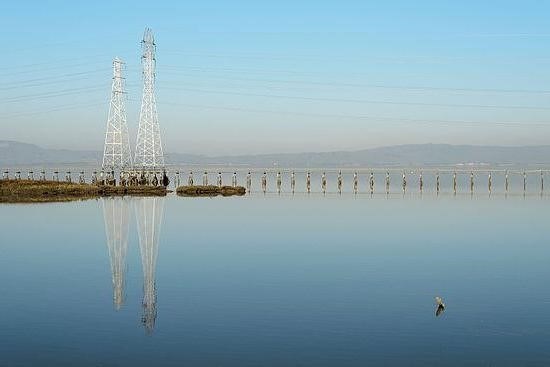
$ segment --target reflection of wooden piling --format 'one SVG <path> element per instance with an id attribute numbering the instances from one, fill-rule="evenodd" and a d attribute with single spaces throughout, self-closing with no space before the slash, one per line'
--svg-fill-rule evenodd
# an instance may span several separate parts
<path id="1" fill-rule="evenodd" d="M 407 173 L 403 172 L 402 177 L 402 189 L 404 194 L 406 191 L 406 187 L 407 183 L 406 178 L 406 174 Z"/>
<path id="2" fill-rule="evenodd" d="M 526 190 L 526 173 L 524 170 L 523 175 L 523 191 L 525 194 Z"/>
<path id="3" fill-rule="evenodd" d="M 420 172 L 419 177 L 419 189 L 422 194 L 423 191 L 423 177 L 422 172 Z"/>
<path id="4" fill-rule="evenodd" d="M 505 192 L 507 193 L 509 189 L 509 175 L 507 170 L 506 169 L 505 176 Z"/>
<path id="5" fill-rule="evenodd" d="M 339 171 L 338 177 L 337 181 L 338 191 L 341 195 L 342 192 L 343 180 L 341 171 Z"/>
<path id="6" fill-rule="evenodd" d="M 294 170 L 291 174 L 291 190 L 293 194 L 295 191 L 295 183 L 296 185 L 295 178 L 295 173 Z"/>
<path id="7" fill-rule="evenodd" d="M 390 175 L 388 171 L 386 174 L 386 194 L 389 194 L 390 190 Z"/>
<path id="8" fill-rule="evenodd" d="M 492 191 L 492 176 L 491 172 L 489 172 L 488 179 L 488 190 L 490 194 Z"/>
<path id="9" fill-rule="evenodd" d="M 470 174 L 470 192 L 473 193 L 474 189 L 474 175 L 472 171 Z"/>
<path id="10" fill-rule="evenodd" d="M 251 173 L 250 170 L 247 174 L 246 181 L 246 188 L 249 193 L 250 193 L 251 189 L 252 181 Z"/>
<path id="11" fill-rule="evenodd" d="M 436 193 L 439 194 L 440 190 L 440 176 L 438 171 L 436 174 Z"/>
<path id="12" fill-rule="evenodd" d="M 541 189 L 541 193 L 545 192 L 544 191 L 544 175 L 542 169 L 540 172 L 540 177 Z"/>
<path id="13" fill-rule="evenodd" d="M 307 193 L 310 193 L 311 191 L 311 176 L 309 171 L 308 170 L 306 177 L 306 189 Z"/>

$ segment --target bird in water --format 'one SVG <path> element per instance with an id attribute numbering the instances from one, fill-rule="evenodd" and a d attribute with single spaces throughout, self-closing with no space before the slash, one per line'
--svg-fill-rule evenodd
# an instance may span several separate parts
<path id="1" fill-rule="evenodd" d="M 438 296 L 436 296 L 435 298 L 436 308 L 437 306 L 435 314 L 437 318 L 439 316 L 444 312 L 445 308 L 445 303 L 444 303 L 442 298 Z"/>

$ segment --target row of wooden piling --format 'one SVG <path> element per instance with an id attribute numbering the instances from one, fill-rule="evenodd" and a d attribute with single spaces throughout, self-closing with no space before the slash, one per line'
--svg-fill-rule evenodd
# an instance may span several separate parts
<path id="1" fill-rule="evenodd" d="M 160 185 L 165 172 L 155 171 L 118 171 L 118 180 L 115 176 L 115 171 L 93 171 L 89 180 L 92 184 L 123 185 Z M 195 180 L 194 172 L 190 171 L 187 176 L 186 185 L 191 186 L 202 184 L 203 186 L 214 185 L 219 187 L 223 186 L 223 172 L 218 172 L 215 182 L 209 180 L 210 173 L 206 170 L 202 175 L 202 180 Z M 44 181 L 48 180 L 45 170 L 38 172 L 36 176 L 34 171 L 30 170 L 26 172 L 26 177 L 22 175 L 22 171 L 15 171 L 12 177 L 7 169 L 3 173 L 2 178 L 19 180 L 23 179 Z M 79 171 L 77 180 L 73 182 L 73 172 L 67 170 L 63 179 L 59 176 L 64 173 L 56 170 L 51 173 L 51 180 L 60 182 L 77 183 L 86 184 L 85 171 Z M 277 192 L 282 192 L 283 176 L 284 172 L 289 175 L 291 193 L 296 191 L 296 171 L 269 171 L 275 174 L 275 185 Z M 320 187 L 324 194 L 327 190 L 327 176 L 326 171 L 312 171 L 308 170 L 299 172 L 305 175 L 305 186 L 306 192 L 310 193 L 312 189 L 312 172 L 321 173 Z M 504 172 L 504 191 L 508 192 L 510 188 L 510 171 L 483 171 L 487 173 L 487 188 L 489 193 L 493 191 L 493 173 Z M 260 177 L 259 183 L 261 192 L 267 192 L 268 184 L 268 172 L 266 169 Z M 473 193 L 476 185 L 476 179 L 479 175 L 479 171 L 469 171 L 469 191 Z M 456 193 L 458 189 L 458 174 L 467 174 L 467 172 L 452 171 L 452 191 Z M 246 189 L 249 193 L 252 189 L 253 177 L 257 172 L 248 171 L 245 180 Z M 369 172 L 368 183 L 369 191 L 374 194 L 375 188 L 375 170 Z M 359 191 L 359 173 L 354 171 L 352 181 L 352 189 L 355 194 Z M 337 180 L 337 192 L 342 193 L 344 186 L 344 181 L 342 171 L 338 171 Z M 407 191 L 410 185 L 406 171 L 403 171 L 401 185 L 403 193 Z M 424 191 L 424 174 L 421 170 L 418 174 L 417 186 L 420 193 Z M 391 175 L 389 169 L 385 174 L 384 184 L 386 193 L 390 192 Z M 438 194 L 441 190 L 440 171 L 435 171 L 435 190 Z M 544 185 L 545 175 L 549 172 L 542 170 L 538 170 L 540 177 L 540 192 L 544 192 Z M 513 172 L 522 176 L 523 182 L 523 192 L 527 191 L 527 171 Z M 174 171 L 174 186 L 179 187 L 182 183 L 180 171 Z M 235 170 L 231 179 L 231 186 L 238 187 L 238 176 Z M 381 174 L 378 169 L 377 174 Z"/>
<path id="2" fill-rule="evenodd" d="M 120 171 L 117 178 L 114 170 L 110 171 L 93 171 L 90 178 L 90 183 L 98 185 L 121 186 L 159 186 L 164 185 L 166 172 L 162 171 Z M 87 183 L 85 177 L 85 171 L 78 172 L 78 180 L 73 180 L 72 171 L 66 171 L 64 178 L 59 177 L 62 172 L 56 170 L 51 173 L 51 178 L 47 177 L 45 170 L 38 172 L 38 176 L 35 176 L 35 172 L 31 170 L 27 171 L 27 176 L 22 176 L 22 171 L 15 171 L 13 177 L 10 176 L 10 172 L 6 170 L 2 175 L 2 180 L 11 180 L 9 179 L 20 180 L 25 179 L 31 181 L 48 181 L 83 184 Z"/>
<path id="3" fill-rule="evenodd" d="M 260 178 L 260 187 L 262 192 L 267 192 L 268 172 L 264 171 Z M 281 192 L 282 188 L 283 175 L 280 170 L 276 172 L 275 183 L 277 192 Z M 305 171 L 305 178 L 306 192 L 310 193 L 312 185 L 311 180 L 312 171 Z M 352 182 L 353 193 L 357 193 L 359 188 L 359 176 L 358 172 L 354 172 Z M 296 171 L 289 171 L 290 177 L 290 186 L 291 192 L 295 192 L 296 188 Z M 374 194 L 375 186 L 375 174 L 372 170 L 369 176 L 368 183 L 370 192 Z M 469 189 L 473 194 L 475 187 L 475 176 L 474 171 L 469 172 Z M 504 188 L 507 193 L 510 189 L 510 173 L 504 170 Z M 326 194 L 327 188 L 327 179 L 326 172 L 322 172 L 321 177 L 321 191 Z M 455 194 L 458 190 L 458 185 L 457 172 L 453 170 L 452 177 L 452 189 Z M 493 171 L 488 171 L 487 182 L 488 191 L 493 192 Z M 343 190 L 343 176 L 340 170 L 337 177 L 337 189 L 340 194 Z M 391 176 L 388 170 L 385 175 L 385 187 L 386 193 L 390 193 Z M 252 177 L 253 173 L 249 171 L 246 176 L 246 188 L 249 193 L 252 188 Z M 441 192 L 440 173 L 438 170 L 435 174 L 435 188 L 437 193 Z M 420 192 L 424 192 L 424 176 L 422 170 L 418 176 L 418 187 Z M 406 193 L 408 186 L 407 175 L 405 170 L 402 175 L 402 191 Z M 207 186 L 213 183 L 209 181 L 209 172 L 205 171 L 202 175 L 202 185 Z M 192 170 L 188 175 L 187 180 L 187 186 L 192 186 L 196 184 Z M 545 171 L 540 170 L 540 191 L 544 192 L 544 185 Z M 523 180 L 523 191 L 527 192 L 527 170 L 521 173 Z M 220 187 L 223 186 L 223 177 L 222 172 L 219 172 L 215 184 Z M 181 184 L 180 172 L 176 170 L 174 180 L 176 187 Z M 237 172 L 233 172 L 231 184 L 235 188 L 238 184 L 238 179 Z"/>

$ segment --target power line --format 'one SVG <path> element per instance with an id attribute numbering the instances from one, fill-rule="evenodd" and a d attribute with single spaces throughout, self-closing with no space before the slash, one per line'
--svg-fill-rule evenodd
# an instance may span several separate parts
<path id="1" fill-rule="evenodd" d="M 39 111 L 26 112 L 18 113 L 14 114 L 2 115 L 3 118 L 12 118 L 44 114 L 69 110 L 82 109 L 99 106 L 105 106 L 105 100 L 100 102 L 91 103 L 83 104 L 75 104 L 63 105 L 57 106 L 53 108 Z"/>
<path id="2" fill-rule="evenodd" d="M 0 90 L 5 90 L 17 88 L 23 84 L 26 86 L 37 86 L 41 84 L 33 84 L 37 82 L 42 82 L 50 80 L 60 80 L 60 78 L 64 78 L 69 77 L 84 75 L 89 75 L 101 72 L 108 71 L 110 68 L 101 68 L 99 69 L 92 70 L 77 72 L 79 73 L 70 73 L 58 75 L 44 77 L 40 78 L 36 78 L 24 80 L 20 80 L 12 81 L 8 83 L 0 83 L 2 87 Z"/>
<path id="3" fill-rule="evenodd" d="M 5 99 L 1 102 L 8 103 L 19 102 L 24 101 L 40 99 L 45 98 L 50 98 L 67 95 L 73 94 L 75 92 L 79 92 L 79 94 L 88 91 L 92 91 L 104 89 L 106 87 L 103 85 L 99 85 L 97 86 L 92 86 L 77 88 L 71 88 L 57 91 L 52 93 L 52 92 L 33 94 L 18 96 Z"/>
<path id="4" fill-rule="evenodd" d="M 240 78 L 220 76 L 210 76 L 210 78 L 217 79 L 228 80 L 251 81 L 273 83 L 303 84 L 308 85 L 315 85 L 338 86 L 348 87 L 367 88 L 394 89 L 401 90 L 437 91 L 475 92 L 486 93 L 516 93 L 539 94 L 550 94 L 550 90 L 538 90 L 516 89 L 477 88 L 440 87 L 426 86 L 402 86 L 378 84 L 345 83 L 337 82 L 322 82 L 314 81 L 294 80 L 272 79 L 250 78 Z M 194 74 L 184 74 L 192 76 Z"/>
<path id="5" fill-rule="evenodd" d="M 524 106 L 512 105 L 508 106 L 475 104 L 461 104 L 443 103 L 421 102 L 402 102 L 382 100 L 350 99 L 337 98 L 319 97 L 295 96 L 272 94 L 251 93 L 243 92 L 237 92 L 219 91 L 199 89 L 172 87 L 163 87 L 166 89 L 172 89 L 200 93 L 233 95 L 259 97 L 271 98 L 290 99 L 315 101 L 355 103 L 374 104 L 401 105 L 424 106 L 471 108 L 498 109 L 542 110 L 550 110 L 550 107 Z"/>
<path id="6" fill-rule="evenodd" d="M 41 82 L 25 83 L 14 85 L 10 87 L 6 87 L 0 88 L 0 91 L 5 91 L 17 89 L 32 88 L 48 86 L 59 84 L 67 83 L 84 82 L 88 81 L 92 79 L 97 80 L 95 73 L 87 73 L 81 75 L 83 76 L 76 77 L 60 78 L 56 79 L 52 78 L 51 80 L 45 80 Z"/>

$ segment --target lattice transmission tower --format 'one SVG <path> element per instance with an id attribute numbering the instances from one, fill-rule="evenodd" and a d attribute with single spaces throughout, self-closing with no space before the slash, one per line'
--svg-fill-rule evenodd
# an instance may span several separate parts
<path id="1" fill-rule="evenodd" d="M 113 79 L 110 105 L 105 138 L 104 152 L 102 166 L 103 170 L 116 170 L 114 169 L 124 170 L 131 167 L 132 163 L 125 105 L 125 98 L 123 71 L 124 63 L 118 57 L 113 60 Z"/>
<path id="2" fill-rule="evenodd" d="M 139 123 L 134 163 L 136 169 L 152 170 L 164 168 L 164 159 L 156 103 L 154 88 L 155 82 L 155 73 L 156 57 L 155 59 L 156 46 L 151 28 L 146 28 L 144 34 L 142 42 L 143 89 Z"/>

